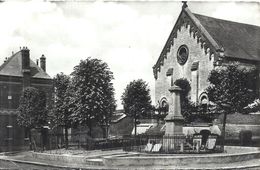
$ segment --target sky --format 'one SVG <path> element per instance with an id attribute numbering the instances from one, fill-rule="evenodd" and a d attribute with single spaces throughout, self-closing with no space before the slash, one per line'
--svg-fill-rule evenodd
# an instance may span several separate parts
<path id="1" fill-rule="evenodd" d="M 46 0 L 28 0 L 20 1 L 11 0 L 0 3 L 0 63 L 3 63 L 4 59 L 11 56 L 12 52 L 18 52 L 20 47 L 27 46 L 30 50 L 30 57 L 35 62 L 43 53 L 46 57 L 46 69 L 48 74 L 53 77 L 58 73 L 63 72 L 69 75 L 73 70 L 74 66 L 78 65 L 80 61 L 90 57 L 100 59 L 107 63 L 114 76 L 113 82 L 115 90 L 115 97 L 117 101 L 118 109 L 122 109 L 121 100 L 121 96 L 128 83 L 134 80 L 141 79 L 147 82 L 151 92 L 151 97 L 154 104 L 154 87 L 155 81 L 153 75 L 152 67 L 156 62 L 181 10 L 182 3 L 179 1 L 115 1 L 103 1 L 99 0 L 90 2 L 83 1 L 79 2 L 72 1 L 68 2 L 64 1 L 55 2 Z M 192 12 L 213 17 L 260 26 L 260 2 L 218 2 L 194 1 L 188 3 L 188 7 Z"/>

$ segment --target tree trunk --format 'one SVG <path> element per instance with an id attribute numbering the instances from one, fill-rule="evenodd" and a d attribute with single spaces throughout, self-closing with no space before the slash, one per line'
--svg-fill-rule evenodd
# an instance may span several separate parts
<path id="1" fill-rule="evenodd" d="M 103 126 L 102 129 L 102 134 L 103 138 L 107 138 L 106 131 L 106 126 Z"/>
<path id="2" fill-rule="evenodd" d="M 88 134 L 91 138 L 92 136 L 92 126 L 91 121 L 89 121 L 88 127 L 89 129 Z"/>
<path id="3" fill-rule="evenodd" d="M 137 120 L 135 116 L 134 121 L 135 132 L 134 134 L 136 137 L 137 133 Z"/>
<path id="4" fill-rule="evenodd" d="M 226 125 L 227 113 L 228 112 L 227 109 L 224 113 L 223 121 L 222 134 L 222 148 L 224 151 L 225 141 L 225 129 Z"/>
<path id="5" fill-rule="evenodd" d="M 42 149 L 43 151 L 47 149 L 48 149 L 49 138 L 48 129 L 43 127 L 41 129 L 42 145 Z"/>
<path id="6" fill-rule="evenodd" d="M 109 125 L 107 125 L 106 128 L 106 138 L 110 137 L 109 136 Z"/>
<path id="7" fill-rule="evenodd" d="M 65 128 L 65 148 L 68 149 L 68 128 L 65 124 L 64 130 Z"/>
<path id="8" fill-rule="evenodd" d="M 32 149 L 32 142 L 31 129 L 30 128 L 26 128 L 27 134 L 28 132 L 29 142 L 29 147 L 31 151 Z"/>

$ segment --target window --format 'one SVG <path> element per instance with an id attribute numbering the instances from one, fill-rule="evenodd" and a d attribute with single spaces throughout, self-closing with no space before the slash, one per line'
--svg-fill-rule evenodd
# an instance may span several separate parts
<path id="1" fill-rule="evenodd" d="M 208 103 L 209 103 L 207 94 L 204 92 L 200 95 L 200 104 L 202 108 L 202 112 L 205 113 L 209 112 L 208 111 Z"/>
<path id="2" fill-rule="evenodd" d="M 177 53 L 177 60 L 180 65 L 183 65 L 187 62 L 189 53 L 188 47 L 185 45 L 181 45 L 178 50 Z"/>
<path id="3" fill-rule="evenodd" d="M 169 106 L 166 98 L 162 98 L 164 99 L 161 99 L 160 106 L 160 110 L 161 114 L 167 114 L 169 110 Z"/>

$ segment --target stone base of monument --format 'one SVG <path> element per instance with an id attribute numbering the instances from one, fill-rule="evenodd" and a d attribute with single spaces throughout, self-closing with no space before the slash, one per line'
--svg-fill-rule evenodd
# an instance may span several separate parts
<path id="1" fill-rule="evenodd" d="M 184 148 L 185 140 L 186 140 L 184 135 L 183 134 L 180 134 L 176 135 L 167 135 L 163 136 L 163 143 L 162 148 L 163 152 L 183 152 Z"/>

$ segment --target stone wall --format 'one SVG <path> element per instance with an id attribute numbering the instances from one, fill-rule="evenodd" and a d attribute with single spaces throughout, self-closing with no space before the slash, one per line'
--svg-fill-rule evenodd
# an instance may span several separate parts
<path id="1" fill-rule="evenodd" d="M 130 135 L 134 127 L 133 123 L 133 119 L 127 116 L 126 117 L 122 119 L 115 123 L 111 123 L 110 127 L 109 128 L 109 132 L 110 136 L 114 136 L 119 137 L 125 135 Z"/>
<path id="2" fill-rule="evenodd" d="M 226 133 L 226 137 L 229 138 L 234 139 L 238 139 L 240 131 L 245 130 L 249 130 L 252 132 L 253 138 L 260 138 L 260 115 L 258 114 L 244 114 L 236 113 L 234 114 L 228 114 L 227 116 Z M 219 118 L 219 125 L 220 129 L 222 128 L 223 116 L 224 115 L 220 115 Z"/>

